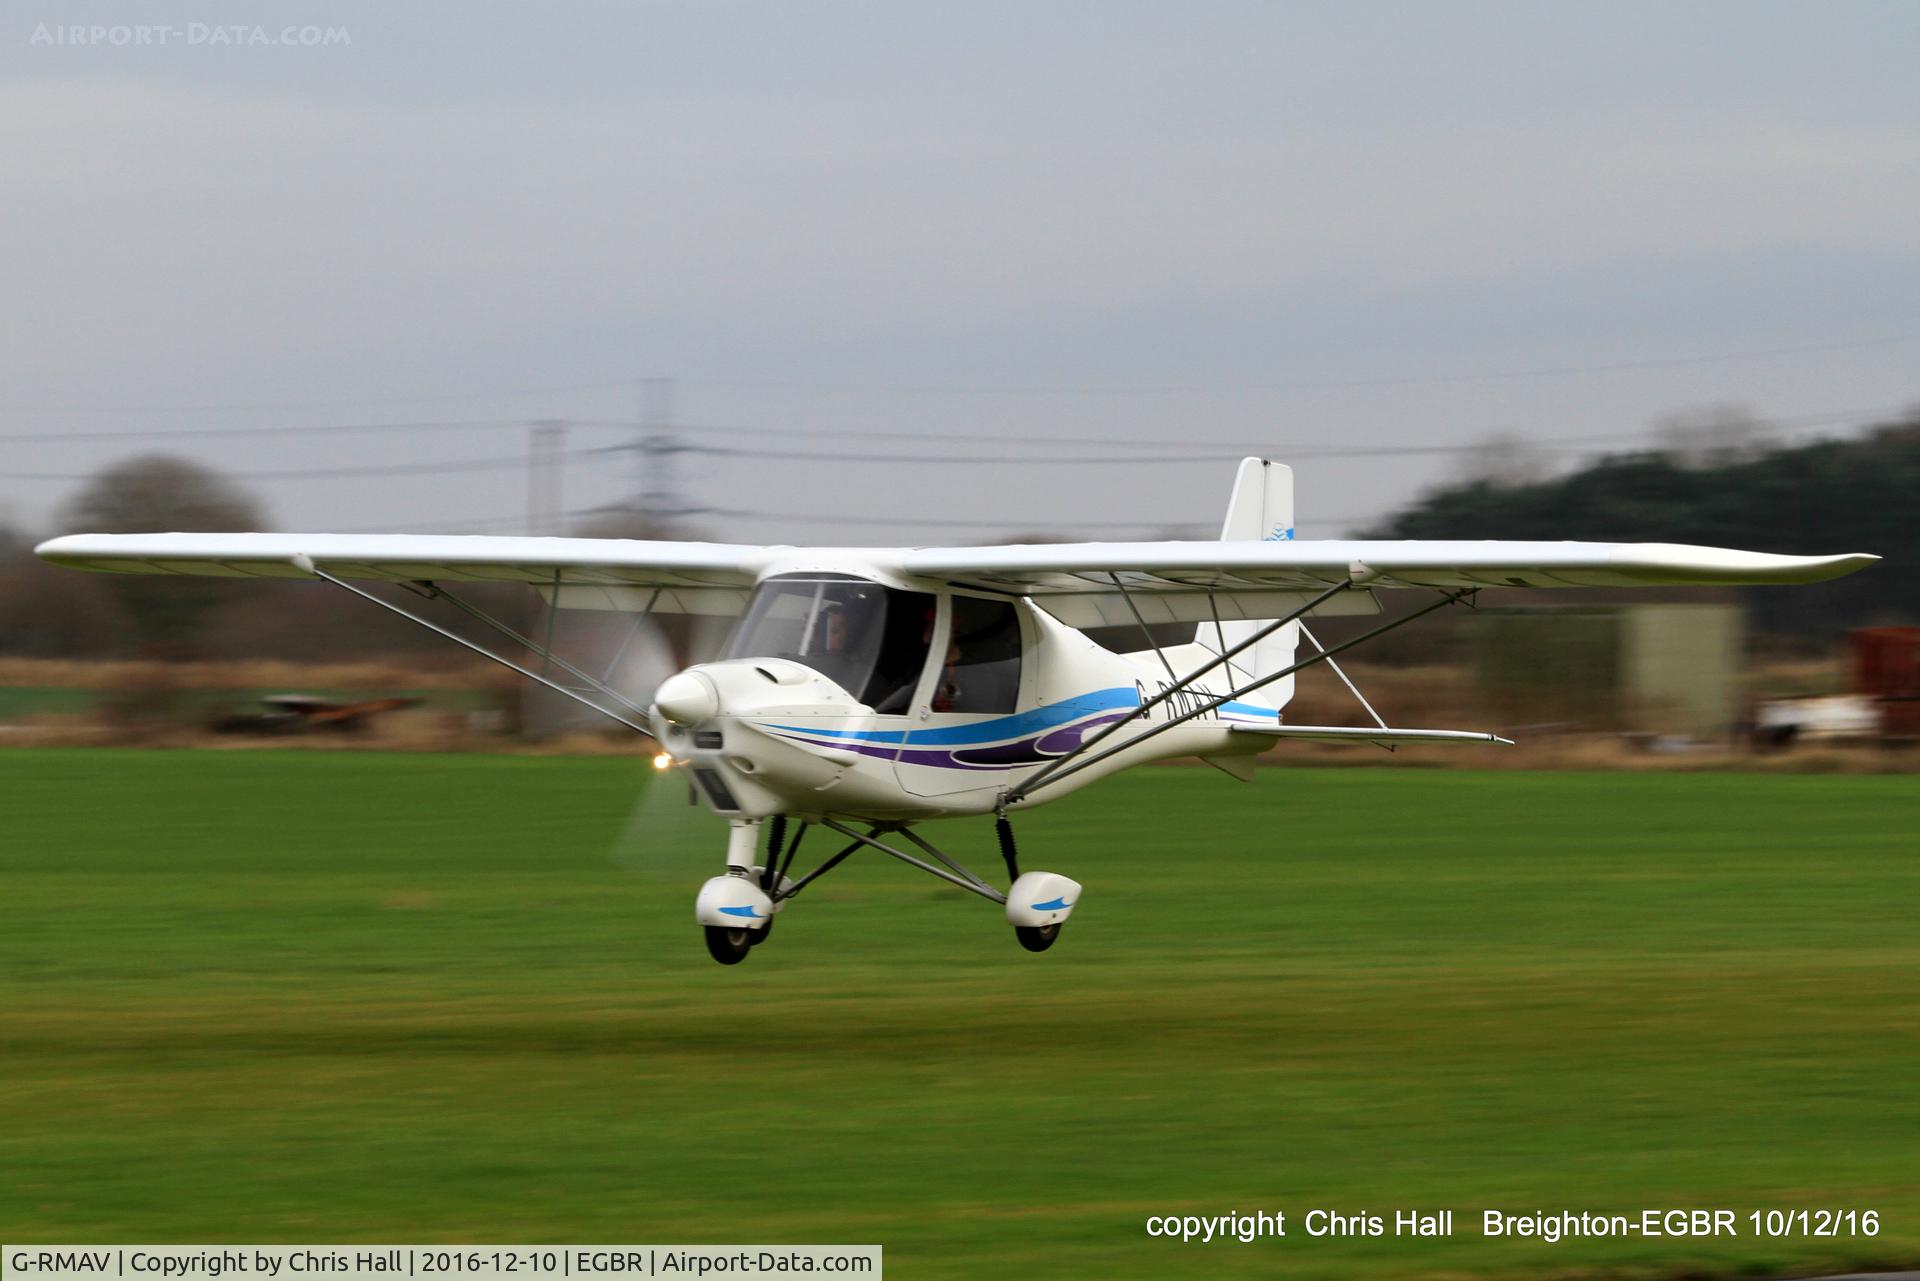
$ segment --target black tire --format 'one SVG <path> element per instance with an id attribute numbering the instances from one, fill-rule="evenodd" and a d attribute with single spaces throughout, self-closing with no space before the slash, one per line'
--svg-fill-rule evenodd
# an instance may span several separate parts
<path id="1" fill-rule="evenodd" d="M 773 918 L 769 917 L 761 928 L 747 932 L 750 934 L 749 947 L 755 947 L 763 943 L 772 932 L 775 922 Z"/>
<path id="2" fill-rule="evenodd" d="M 707 948 L 713 959 L 722 965 L 734 965 L 746 958 L 752 946 L 753 930 L 708 926 L 704 930 Z"/>
<path id="3" fill-rule="evenodd" d="M 1015 926 L 1015 934 L 1022 947 L 1031 952 L 1044 952 L 1052 946 L 1058 937 L 1061 927 L 1058 923 L 1037 927 Z"/>

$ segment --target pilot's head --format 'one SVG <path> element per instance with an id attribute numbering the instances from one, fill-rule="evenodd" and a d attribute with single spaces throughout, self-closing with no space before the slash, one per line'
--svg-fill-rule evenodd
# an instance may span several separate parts
<path id="1" fill-rule="evenodd" d="M 837 602 L 827 602 L 824 607 L 823 632 L 823 650 L 829 653 L 841 652 L 847 647 L 850 637 L 850 625 L 846 610 Z"/>

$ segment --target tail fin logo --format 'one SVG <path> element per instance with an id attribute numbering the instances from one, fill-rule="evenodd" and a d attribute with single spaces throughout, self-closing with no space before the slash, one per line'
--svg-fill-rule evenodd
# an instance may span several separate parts
<path id="1" fill-rule="evenodd" d="M 1293 527 L 1276 525 L 1263 541 L 1292 541 L 1296 535 Z"/>

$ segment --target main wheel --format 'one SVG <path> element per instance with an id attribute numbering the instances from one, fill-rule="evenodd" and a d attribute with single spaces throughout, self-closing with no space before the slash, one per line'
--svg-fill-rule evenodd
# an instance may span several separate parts
<path id="1" fill-rule="evenodd" d="M 769 917 L 761 928 L 754 930 L 746 931 L 749 935 L 749 947 L 761 945 L 770 935 L 775 923 L 774 919 Z"/>
<path id="2" fill-rule="evenodd" d="M 1017 939 L 1025 949 L 1036 953 L 1048 950 L 1057 939 L 1061 926 L 1057 923 L 1039 927 L 1021 926 L 1014 926 Z"/>
<path id="3" fill-rule="evenodd" d="M 704 930 L 707 948 L 713 959 L 723 965 L 737 964 L 747 956 L 753 944 L 753 930 L 726 927 L 706 926 Z"/>

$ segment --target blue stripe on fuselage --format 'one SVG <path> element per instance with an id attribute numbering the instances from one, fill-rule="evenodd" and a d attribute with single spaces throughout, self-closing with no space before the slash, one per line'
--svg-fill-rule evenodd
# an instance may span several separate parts
<path id="1" fill-rule="evenodd" d="M 1012 715 L 967 724 L 926 729 L 842 731 L 790 725 L 770 725 L 766 728 L 824 739 L 866 743 L 956 747 L 982 745 L 1039 734 L 1089 715 L 1118 708 L 1138 707 L 1141 701 L 1137 689 L 1130 687 L 1113 687 Z M 1277 710 L 1235 700 L 1222 705 L 1217 712 L 1267 721 L 1279 718 Z"/>
<path id="2" fill-rule="evenodd" d="M 1134 687 L 1113 687 L 1020 713 L 969 724 L 928 729 L 904 730 L 832 731 L 802 726 L 772 725 L 767 728 L 813 736 L 874 743 L 907 743 L 931 746 L 964 746 L 996 742 L 1042 732 L 1095 713 L 1121 707 L 1138 707 L 1140 699 Z"/>

